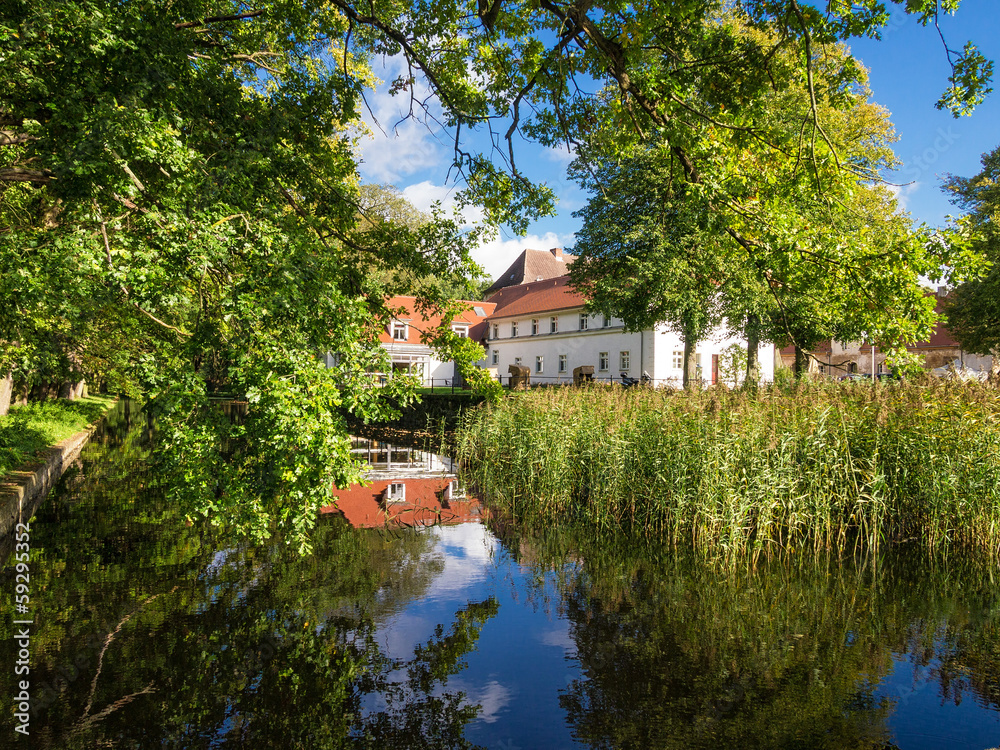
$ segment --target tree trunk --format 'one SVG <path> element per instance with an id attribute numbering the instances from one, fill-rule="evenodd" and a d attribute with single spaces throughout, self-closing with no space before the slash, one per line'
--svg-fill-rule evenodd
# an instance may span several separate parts
<path id="1" fill-rule="evenodd" d="M 8 372 L 6 376 L 0 379 L 0 417 L 8 413 L 11 401 L 13 383 L 12 372 Z"/>
<path id="2" fill-rule="evenodd" d="M 695 341 L 693 336 L 686 334 L 684 337 L 684 356 L 683 387 L 686 389 L 695 387 L 699 382 L 697 375 L 697 357 L 695 351 L 697 341 Z"/>
<path id="3" fill-rule="evenodd" d="M 989 382 L 995 387 L 1000 388 L 1000 346 L 991 349 L 992 360 L 989 378 Z"/>
<path id="4" fill-rule="evenodd" d="M 760 378 L 759 371 L 759 365 L 758 350 L 759 346 L 758 323 L 756 316 L 748 316 L 745 332 L 747 344 L 747 352 L 746 371 L 744 383 L 745 387 L 753 389 L 757 386 Z"/>
<path id="5" fill-rule="evenodd" d="M 809 355 L 805 350 L 797 346 L 796 345 L 795 350 L 794 375 L 799 379 L 808 373 Z"/>

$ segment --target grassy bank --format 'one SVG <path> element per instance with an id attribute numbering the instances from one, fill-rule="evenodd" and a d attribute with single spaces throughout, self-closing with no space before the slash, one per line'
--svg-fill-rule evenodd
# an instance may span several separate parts
<path id="1" fill-rule="evenodd" d="M 715 555 L 808 548 L 877 548 L 888 541 L 917 538 L 933 549 L 961 544 L 997 555 L 1000 542 L 1000 393 L 977 384 L 938 384 L 874 387 L 857 384 L 807 384 L 764 390 L 754 397 L 740 392 L 681 393 L 634 389 L 539 389 L 466 413 L 457 437 L 457 455 L 468 468 L 467 475 L 490 499 L 520 518 L 574 518 L 608 528 L 693 546 Z"/>
<path id="2" fill-rule="evenodd" d="M 116 397 L 99 397 L 95 396 L 75 401 L 53 400 L 12 407 L 7 415 L 0 417 L 0 478 L 32 460 L 38 452 L 65 439 L 82 430 L 95 421 L 114 403 Z"/>

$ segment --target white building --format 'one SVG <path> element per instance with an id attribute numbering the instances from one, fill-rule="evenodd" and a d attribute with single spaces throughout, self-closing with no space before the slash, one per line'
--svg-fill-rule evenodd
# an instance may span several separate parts
<path id="1" fill-rule="evenodd" d="M 388 307 L 395 312 L 395 317 L 380 333 L 380 343 L 389 355 L 391 371 L 384 373 L 373 373 L 376 383 L 397 374 L 406 374 L 418 377 L 423 387 L 448 387 L 462 383 L 454 361 L 441 359 L 440 354 L 423 341 L 422 335 L 440 327 L 444 321 L 439 314 L 419 312 L 414 296 L 396 296 L 387 301 Z M 446 323 L 458 336 L 470 338 L 481 344 L 486 344 L 487 318 L 494 308 L 491 302 L 463 301 L 464 309 Z M 328 367 L 334 366 L 337 357 L 328 353 L 325 360 Z M 478 366 L 487 366 L 487 360 L 480 360 Z"/>
<path id="2" fill-rule="evenodd" d="M 585 298 L 568 286 L 569 276 L 563 276 L 537 282 L 501 288 L 488 301 L 496 307 L 488 317 L 487 365 L 505 378 L 510 364 L 530 367 L 532 383 L 571 383 L 574 367 L 593 365 L 595 380 L 620 380 L 622 372 L 634 379 L 646 372 L 657 385 L 680 385 L 683 377 L 683 344 L 679 336 L 664 326 L 640 332 L 626 332 L 622 320 L 585 313 Z M 720 354 L 734 343 L 746 347 L 746 340 L 717 333 L 699 344 L 696 350 L 702 381 L 707 385 L 719 382 L 726 374 L 720 370 Z M 766 343 L 758 351 L 762 380 L 773 380 L 774 346 Z"/>

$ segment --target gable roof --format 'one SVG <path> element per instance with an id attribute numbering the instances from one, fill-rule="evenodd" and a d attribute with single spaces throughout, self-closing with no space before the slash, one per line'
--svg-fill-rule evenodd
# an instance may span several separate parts
<path id="1" fill-rule="evenodd" d="M 538 282 L 502 288 L 491 297 L 491 302 L 495 304 L 495 308 L 490 318 L 493 320 L 504 317 L 514 317 L 553 312 L 584 307 L 586 299 L 582 294 L 570 288 L 568 274 L 559 277 Z"/>
<path id="2" fill-rule="evenodd" d="M 485 339 L 487 331 L 487 319 L 494 311 L 495 303 L 461 300 L 465 308 L 451 320 L 452 324 L 465 324 L 469 326 L 468 337 L 478 341 Z M 405 321 L 412 327 L 422 332 L 438 327 L 442 321 L 440 313 L 427 316 L 416 310 L 416 298 L 412 296 L 394 296 L 387 301 L 387 306 L 394 310 L 402 308 L 404 312 L 396 318 Z M 384 343 L 396 343 L 392 337 L 390 330 L 383 328 L 379 339 Z"/>
<path id="3" fill-rule="evenodd" d="M 525 249 L 504 273 L 499 275 L 492 285 L 484 293 L 484 299 L 491 299 L 493 294 L 504 288 L 562 276 L 567 273 L 569 265 L 575 260 L 576 256 L 562 252 L 561 247 L 548 250 Z"/>

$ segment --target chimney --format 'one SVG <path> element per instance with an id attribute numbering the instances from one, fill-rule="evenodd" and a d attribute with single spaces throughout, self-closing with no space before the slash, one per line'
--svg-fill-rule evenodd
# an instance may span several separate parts
<path id="1" fill-rule="evenodd" d="M 937 297 L 942 298 L 946 298 L 948 295 L 948 288 L 945 286 L 937 286 Z"/>
<path id="2" fill-rule="evenodd" d="M 553 248 L 549 250 L 556 260 L 561 261 L 563 260 L 563 253 L 562 248 Z"/>

